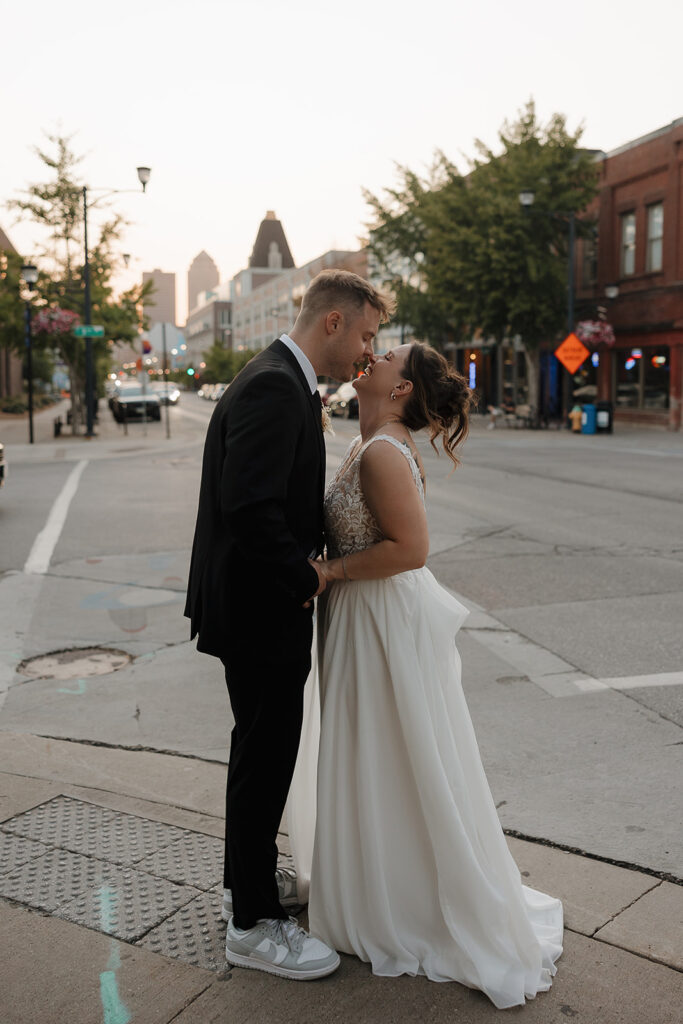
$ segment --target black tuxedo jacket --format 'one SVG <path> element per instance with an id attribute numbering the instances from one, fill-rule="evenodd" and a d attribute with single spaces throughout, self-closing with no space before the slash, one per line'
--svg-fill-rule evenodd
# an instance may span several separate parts
<path id="1" fill-rule="evenodd" d="M 310 641 L 310 614 L 301 607 L 318 589 L 318 576 L 306 559 L 323 550 L 323 502 L 325 455 L 318 393 L 311 394 L 306 378 L 292 352 L 279 340 L 251 360 L 224 393 L 212 415 L 205 442 L 198 512 L 191 562 L 185 615 L 191 619 L 191 638 L 198 634 L 198 650 L 221 657 L 235 647 L 257 644 L 256 656 L 265 649 L 284 658 L 307 628 Z"/>

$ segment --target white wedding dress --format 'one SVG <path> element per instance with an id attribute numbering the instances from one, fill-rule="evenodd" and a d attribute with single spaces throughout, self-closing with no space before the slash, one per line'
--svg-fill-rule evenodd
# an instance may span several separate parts
<path id="1" fill-rule="evenodd" d="M 454 637 L 469 612 L 438 584 L 424 567 L 381 580 L 334 583 L 319 602 L 318 673 L 315 666 L 306 687 L 303 738 L 288 804 L 290 835 L 302 901 L 310 877 L 309 918 L 311 932 L 337 949 L 369 962 L 376 975 L 423 974 L 435 981 L 453 980 L 484 992 L 498 1008 L 513 1007 L 549 988 L 562 950 L 563 913 L 560 901 L 524 886 L 507 846 L 487 782 L 461 684 L 461 668 Z M 367 444 L 383 440 L 404 452 L 423 497 L 419 471 L 408 448 L 389 435 L 378 435 L 361 447 L 356 438 L 325 494 L 325 522 L 329 557 L 345 556 L 379 541 L 382 535 L 364 500 L 360 484 L 360 461 Z"/>

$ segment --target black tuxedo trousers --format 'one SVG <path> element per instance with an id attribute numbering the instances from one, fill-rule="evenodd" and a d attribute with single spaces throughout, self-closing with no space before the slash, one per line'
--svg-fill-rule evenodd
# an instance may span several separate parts
<path id="1" fill-rule="evenodd" d="M 297 756 L 303 712 L 303 689 L 310 667 L 313 610 L 302 606 L 317 590 L 318 578 L 307 557 L 323 549 L 322 505 L 325 465 L 319 397 L 312 394 L 296 358 L 279 340 L 247 364 L 216 405 L 207 433 L 185 614 L 191 619 L 191 636 L 198 635 L 198 649 L 222 660 L 235 723 L 231 739 L 226 796 L 225 886 L 232 890 L 235 924 L 248 929 L 260 918 L 287 918 L 279 902 L 276 880 L 277 836 Z"/>

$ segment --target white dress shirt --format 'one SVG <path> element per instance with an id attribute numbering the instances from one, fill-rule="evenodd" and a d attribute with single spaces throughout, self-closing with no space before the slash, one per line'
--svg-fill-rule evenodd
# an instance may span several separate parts
<path id="1" fill-rule="evenodd" d="M 279 338 L 293 354 L 297 360 L 305 376 L 312 395 L 317 387 L 317 377 L 313 366 L 307 356 L 293 340 L 284 332 Z"/>

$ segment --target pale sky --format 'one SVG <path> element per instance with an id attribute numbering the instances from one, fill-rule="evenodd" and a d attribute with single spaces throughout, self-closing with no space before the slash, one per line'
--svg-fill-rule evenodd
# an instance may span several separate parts
<path id="1" fill-rule="evenodd" d="M 379 192 L 395 183 L 395 163 L 423 171 L 439 148 L 463 168 L 477 137 L 494 147 L 498 129 L 533 96 L 542 119 L 557 111 L 567 115 L 569 128 L 585 123 L 584 145 L 608 151 L 683 116 L 681 57 L 683 6 L 680 0 L 577 0 L 562 5 L 548 0 L 420 0 L 347 0 L 334 4 L 313 0 L 122 0 L 112 4 L 82 0 L 34 0 L 30 5 L 0 0 L 3 96 L 0 109 L 0 223 L 23 256 L 32 256 L 39 235 L 3 207 L 30 182 L 43 180 L 43 168 L 31 148 L 44 142 L 43 132 L 73 134 L 85 182 L 92 187 L 136 188 L 138 164 L 153 168 L 147 194 L 118 196 L 115 207 L 131 221 L 120 251 L 132 253 L 130 268 L 116 279 L 122 288 L 156 267 L 177 273 L 178 323 L 186 313 L 186 272 L 201 248 L 211 253 L 225 281 L 246 265 L 260 220 L 270 208 L 281 219 L 297 266 L 332 248 L 356 248 L 369 218 L 361 188 Z"/>

